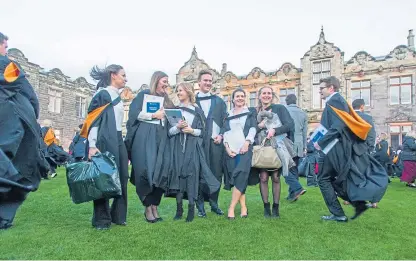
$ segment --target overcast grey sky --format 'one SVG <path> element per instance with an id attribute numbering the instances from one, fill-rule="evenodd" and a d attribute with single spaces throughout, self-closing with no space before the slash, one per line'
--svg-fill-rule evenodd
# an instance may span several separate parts
<path id="1" fill-rule="evenodd" d="M 189 59 L 194 44 L 200 58 L 204 59 L 210 66 L 220 71 L 223 62 L 228 63 L 228 69 L 238 75 L 248 74 L 255 65 L 267 71 L 277 69 L 285 62 L 290 62 L 300 68 L 300 60 L 306 51 L 318 41 L 321 25 L 323 25 L 327 41 L 335 43 L 345 54 L 345 60 L 350 59 L 357 51 L 364 50 L 375 56 L 387 54 L 400 44 L 407 44 L 408 29 L 416 29 L 416 0 L 395 1 L 383 0 L 314 1 L 310 0 L 285 1 L 271 0 L 222 0 L 199 1 L 195 0 L 136 0 L 15 0 L 2 2 L 0 11 L 1 31 L 10 37 L 9 48 L 19 48 L 30 61 L 38 64 L 47 70 L 57 67 L 73 79 L 83 75 L 89 82 L 94 83 L 87 73 L 94 64 L 100 65 L 116 63 L 125 67 L 130 87 L 137 89 L 142 84 L 149 82 L 151 74 L 156 70 L 164 70 L 170 77 L 170 82 L 174 85 L 177 71 Z"/>

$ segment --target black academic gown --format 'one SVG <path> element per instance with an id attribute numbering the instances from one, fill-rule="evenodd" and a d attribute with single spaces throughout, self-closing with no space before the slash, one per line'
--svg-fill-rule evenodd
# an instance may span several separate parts
<path id="1" fill-rule="evenodd" d="M 168 130 L 167 125 L 163 126 L 161 121 L 157 124 L 148 123 L 138 120 L 138 116 L 141 112 L 145 94 L 150 95 L 150 90 L 143 90 L 135 97 L 130 106 L 129 113 L 129 118 L 127 124 L 127 132 L 125 141 L 132 167 L 130 181 L 136 188 L 136 192 L 140 199 L 144 205 L 158 205 L 165 189 L 167 188 L 168 177 L 170 165 L 170 154 L 169 145 L 167 141 L 168 137 Z"/>
<path id="2" fill-rule="evenodd" d="M 253 151 L 253 144 L 250 144 L 248 151 L 244 154 L 237 154 L 233 159 L 225 152 L 224 168 L 225 174 L 224 183 L 224 189 L 230 190 L 234 187 L 244 194 L 248 185 L 254 185 L 257 183 L 252 184 L 251 180 L 254 180 L 249 176 L 254 175 L 254 179 L 255 181 L 259 174 L 251 172 L 251 167 Z M 247 112 L 236 115 L 230 116 L 225 119 L 224 128 L 224 133 L 230 130 L 230 121 L 233 119 L 239 118 L 247 115 L 243 131 L 245 137 L 248 135 L 250 128 L 256 128 L 257 124 L 256 113 L 254 109 Z"/>
<path id="3" fill-rule="evenodd" d="M 362 120 L 340 94 L 337 93 L 329 99 L 322 114 L 321 123 L 329 132 L 317 142 L 323 150 L 333 139 L 338 138 L 339 142 L 334 146 L 324 158 L 324 166 L 318 171 L 327 171 L 334 172 L 334 177 L 333 186 L 339 197 L 349 202 L 362 201 L 379 202 L 384 195 L 387 188 L 388 180 L 387 174 L 383 167 L 368 152 L 368 147 L 366 143 L 366 138 L 371 128 L 371 125 Z"/>
<path id="4" fill-rule="evenodd" d="M 117 131 L 114 110 L 114 106 L 122 100 L 118 98 L 113 102 L 110 95 L 107 90 L 101 90 L 93 97 L 89 106 L 87 117 L 80 132 L 80 136 L 87 139 L 92 127 L 98 127 L 96 147 L 101 153 L 108 152 L 113 155 L 118 168 L 122 192 L 121 196 L 115 198 L 110 209 L 109 204 L 109 199 L 100 199 L 94 201 L 94 215 L 92 221 L 92 226 L 109 226 L 112 222 L 118 224 L 126 222 L 127 210 L 127 194 L 128 172 L 128 160 L 127 153 L 121 133 Z M 86 153 L 88 153 L 89 145 L 87 141 Z"/>
<path id="5" fill-rule="evenodd" d="M 210 195 L 216 193 L 220 188 L 220 183 L 212 173 L 207 163 L 203 149 L 203 138 L 205 126 L 205 118 L 204 113 L 201 109 L 197 107 L 193 110 L 189 108 L 180 107 L 178 108 L 193 114 L 194 118 L 190 128 L 201 130 L 201 135 L 197 137 L 191 134 L 179 133 L 173 136 L 169 135 L 171 147 L 171 166 L 172 170 L 169 178 L 167 196 L 174 196 L 177 192 L 184 193 L 184 198 L 188 198 L 189 202 L 195 202 L 199 193 L 202 193 Z M 172 127 L 169 123 L 169 129 Z"/>
<path id="6" fill-rule="evenodd" d="M 375 148 L 376 138 L 376 133 L 374 123 L 372 116 L 363 112 L 359 111 L 357 111 L 357 114 L 368 123 L 372 126 L 372 127 L 367 137 L 366 142 L 369 149 L 369 153 L 370 153 L 374 152 Z"/>
<path id="7" fill-rule="evenodd" d="M 225 153 L 224 147 L 222 143 L 218 144 L 215 144 L 212 138 L 212 131 L 214 121 L 222 130 L 224 121 L 227 116 L 227 106 L 221 98 L 216 95 L 212 95 L 207 97 L 200 97 L 196 96 L 196 102 L 201 109 L 201 101 L 209 99 L 211 100 L 211 104 L 209 112 L 206 118 L 203 146 L 207 162 L 212 172 L 220 183 L 222 183 L 223 177 L 223 164 L 222 164 Z M 211 197 L 213 201 L 218 202 L 218 193 Z M 203 195 L 205 200 L 208 199 L 207 195 Z M 219 133 L 223 135 L 223 130 Z"/>
<path id="8" fill-rule="evenodd" d="M 40 182 L 41 176 L 46 176 L 49 166 L 46 161 L 40 147 L 40 128 L 37 122 L 37 117 L 39 114 L 39 106 L 37 97 L 32 87 L 25 77 L 24 73 L 20 66 L 6 57 L 0 55 L 0 167 L 0 227 L 12 223 L 18 207 L 23 203 L 29 191 L 35 191 L 38 187 Z"/>
<path id="9" fill-rule="evenodd" d="M 55 168 L 59 165 L 63 165 L 69 160 L 70 156 L 70 155 L 54 142 L 53 142 L 48 145 L 49 144 L 46 144 L 47 148 L 46 152 L 48 163 L 54 168 Z M 45 139 L 45 136 L 48 135 L 48 132 L 51 128 L 49 127 L 42 127 L 41 130 L 43 139 Z M 49 134 L 49 135 L 53 135 L 55 140 L 55 135 L 51 129 L 52 133 L 53 134 Z"/>

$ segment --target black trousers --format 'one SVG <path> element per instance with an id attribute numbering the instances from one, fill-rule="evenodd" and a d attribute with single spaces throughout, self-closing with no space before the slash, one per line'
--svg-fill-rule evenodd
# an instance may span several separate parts
<path id="1" fill-rule="evenodd" d="M 122 137 L 122 133 L 118 131 L 119 157 L 119 161 L 117 165 L 119 171 L 122 194 L 120 197 L 114 198 L 113 202 L 110 209 L 109 203 L 109 199 L 104 199 L 94 200 L 93 205 L 94 205 L 94 209 L 92 221 L 92 226 L 108 226 L 112 223 L 120 224 L 126 222 L 127 214 L 127 194 L 128 172 L 128 160 L 127 151 Z"/>
<path id="2" fill-rule="evenodd" d="M 333 183 L 338 174 L 335 171 L 332 166 L 332 163 L 328 159 L 328 157 L 326 157 L 320 153 L 319 159 L 319 163 L 318 184 L 319 186 L 326 205 L 331 213 L 336 216 L 346 216 L 339 202 Z"/>
<path id="3" fill-rule="evenodd" d="M 160 188 L 154 188 L 152 192 L 146 196 L 142 202 L 142 204 L 146 207 L 148 207 L 152 205 L 157 206 L 159 206 L 161 201 L 161 199 L 164 193 L 164 190 Z"/>
<path id="4" fill-rule="evenodd" d="M 24 201 L 29 193 L 29 192 L 21 190 L 22 189 L 12 188 L 10 191 L 4 194 L 0 194 L 0 226 L 4 223 L 8 223 L 12 224 L 18 209 Z M 19 181 L 19 183 L 25 183 L 20 181 Z"/>

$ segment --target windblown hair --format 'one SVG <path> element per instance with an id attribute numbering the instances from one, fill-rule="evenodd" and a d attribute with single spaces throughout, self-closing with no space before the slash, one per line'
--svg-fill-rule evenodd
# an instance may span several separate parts
<path id="1" fill-rule="evenodd" d="M 102 88 L 100 87 L 104 88 L 111 85 L 111 75 L 114 74 L 118 74 L 119 71 L 123 69 L 123 67 L 119 65 L 113 64 L 111 64 L 104 69 L 100 69 L 98 66 L 94 66 L 90 71 L 90 75 L 93 79 L 98 81 L 97 85 L 97 89 Z"/>

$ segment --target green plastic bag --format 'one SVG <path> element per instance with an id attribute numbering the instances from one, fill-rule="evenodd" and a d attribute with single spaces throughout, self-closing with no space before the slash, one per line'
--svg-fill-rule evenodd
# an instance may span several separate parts
<path id="1" fill-rule="evenodd" d="M 74 162 L 66 165 L 66 170 L 67 182 L 71 199 L 76 204 L 87 202 L 103 198 L 112 198 L 121 196 L 121 187 L 118 169 L 113 155 L 108 152 L 100 153 L 92 157 L 91 161 Z"/>

